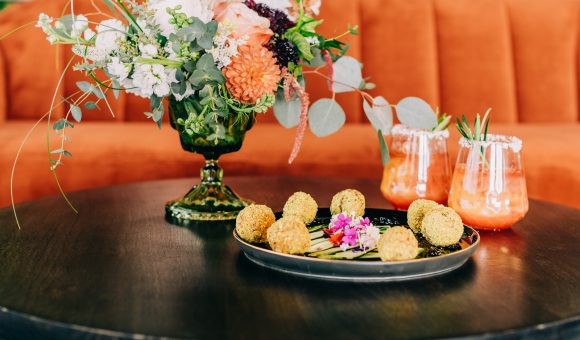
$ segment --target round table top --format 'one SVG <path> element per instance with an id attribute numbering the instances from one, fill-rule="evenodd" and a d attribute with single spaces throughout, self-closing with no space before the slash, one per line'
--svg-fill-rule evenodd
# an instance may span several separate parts
<path id="1" fill-rule="evenodd" d="M 290 276 L 256 266 L 244 257 L 231 235 L 232 225 L 204 225 L 188 229 L 171 225 L 164 221 L 164 202 L 185 193 L 194 180 L 171 180 L 127 185 L 73 193 L 69 196 L 81 213 L 74 215 L 60 198 L 48 198 L 18 205 L 23 230 L 17 230 L 10 208 L 0 210 L 0 338 L 60 338 L 129 337 L 142 335 L 179 338 L 398 338 L 514 335 L 518 336 L 540 335 L 570 338 L 580 336 L 580 210 L 532 200 L 528 216 L 509 231 L 482 234 L 480 247 L 468 263 L 456 271 L 434 278 L 394 283 L 345 283 L 320 281 Z M 228 183 L 244 196 L 279 210 L 289 195 L 298 190 L 310 192 L 322 206 L 328 205 L 333 194 L 345 188 L 357 188 L 367 196 L 367 207 L 388 208 L 389 204 L 381 197 L 378 181 L 351 179 L 259 177 L 255 178 L 228 178 Z"/>

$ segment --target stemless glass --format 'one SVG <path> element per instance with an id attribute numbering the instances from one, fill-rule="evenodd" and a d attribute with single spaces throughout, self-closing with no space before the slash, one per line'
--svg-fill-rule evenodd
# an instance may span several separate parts
<path id="1" fill-rule="evenodd" d="M 521 156 L 522 142 L 518 137 L 497 135 L 487 135 L 487 141 L 470 141 L 464 138 L 459 141 L 460 148 L 455 169 L 448 203 L 462 218 L 464 223 L 477 229 L 488 230 L 500 230 L 507 229 L 524 217 L 528 210 L 528 201 L 525 177 Z"/>
<path id="2" fill-rule="evenodd" d="M 390 201 L 396 209 L 406 210 L 413 201 L 420 198 L 432 200 L 443 204 L 447 202 L 451 177 L 451 173 L 447 145 L 449 134 L 447 130 L 434 132 L 418 129 L 412 129 L 402 125 L 395 125 L 392 130 L 392 142 L 390 148 L 391 158 L 384 170 L 381 190 L 386 199 Z"/>

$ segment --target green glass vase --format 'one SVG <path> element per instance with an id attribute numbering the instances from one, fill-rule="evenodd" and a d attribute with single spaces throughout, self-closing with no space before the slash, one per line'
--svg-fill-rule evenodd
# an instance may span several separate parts
<path id="1" fill-rule="evenodd" d="M 240 197 L 232 190 L 222 182 L 223 172 L 217 161 L 221 155 L 239 151 L 242 146 L 246 132 L 252 128 L 255 122 L 255 113 L 237 113 L 232 112 L 227 115 L 213 113 L 209 114 L 203 112 L 203 109 L 197 101 L 189 99 L 181 101 L 171 99 L 169 103 L 169 110 L 171 126 L 179 133 L 182 148 L 187 151 L 203 155 L 205 159 L 205 164 L 200 173 L 200 183 L 192 188 L 184 197 L 177 199 L 166 204 L 166 218 L 171 223 L 182 226 L 189 226 L 201 221 L 223 221 L 235 219 L 240 210 L 247 206 L 250 202 Z"/>

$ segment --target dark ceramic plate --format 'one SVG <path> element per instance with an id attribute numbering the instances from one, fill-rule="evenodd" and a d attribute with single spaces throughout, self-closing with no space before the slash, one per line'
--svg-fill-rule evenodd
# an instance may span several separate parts
<path id="1" fill-rule="evenodd" d="M 462 249 L 445 255 L 397 262 L 389 262 L 362 260 L 328 260 L 304 256 L 283 254 L 275 252 L 263 246 L 248 243 L 240 238 L 234 230 L 234 237 L 249 260 L 258 265 L 289 274 L 306 277 L 325 280 L 370 282 L 401 281 L 430 277 L 443 274 L 461 267 L 474 253 L 480 242 L 480 237 L 476 230 L 464 225 L 464 233 L 461 239 Z M 380 209 L 366 209 L 365 216 L 370 218 L 375 225 L 407 225 L 406 212 Z M 328 224 L 331 216 L 328 209 L 319 209 L 317 217 L 312 225 Z"/>

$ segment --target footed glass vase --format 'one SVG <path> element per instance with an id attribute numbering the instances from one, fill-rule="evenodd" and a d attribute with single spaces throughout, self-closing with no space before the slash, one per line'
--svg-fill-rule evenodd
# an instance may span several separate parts
<path id="1" fill-rule="evenodd" d="M 182 226 L 190 226 L 199 221 L 223 221 L 235 219 L 240 211 L 250 203 L 240 197 L 232 190 L 222 182 L 223 172 L 218 163 L 219 157 L 224 154 L 235 152 L 241 149 L 247 131 L 251 129 L 255 122 L 255 113 L 242 113 L 232 112 L 228 114 L 218 113 L 205 113 L 202 106 L 195 100 L 185 99 L 181 102 L 171 99 L 169 105 L 169 109 L 171 126 L 179 133 L 182 149 L 205 156 L 205 164 L 200 173 L 200 183 L 192 188 L 184 197 L 177 199 L 166 204 L 166 218 L 170 223 Z"/>

